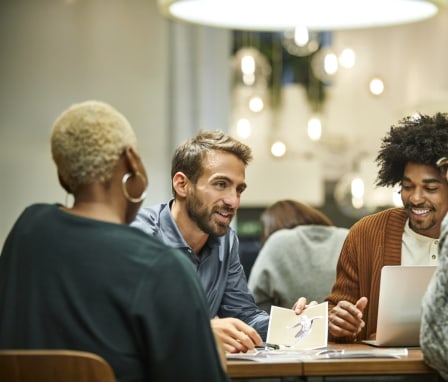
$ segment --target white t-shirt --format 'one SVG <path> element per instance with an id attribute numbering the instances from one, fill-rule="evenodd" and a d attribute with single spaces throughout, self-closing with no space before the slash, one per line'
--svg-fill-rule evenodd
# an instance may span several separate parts
<path id="1" fill-rule="evenodd" d="M 439 239 L 432 238 L 417 233 L 409 227 L 409 218 L 406 222 L 402 238 L 402 252 L 401 265 L 439 265 L 438 245 Z"/>

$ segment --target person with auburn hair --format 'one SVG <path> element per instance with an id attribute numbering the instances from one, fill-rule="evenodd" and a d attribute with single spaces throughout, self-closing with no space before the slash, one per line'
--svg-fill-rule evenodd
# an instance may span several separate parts
<path id="1" fill-rule="evenodd" d="M 148 182 L 146 172 L 137 149 L 136 135 L 125 117 L 107 103 L 88 101 L 70 106 L 56 119 L 51 136 L 51 149 L 61 186 L 75 198 L 73 206 L 38 203 L 26 208 L 14 225 L 5 242 L 0 259 L 0 349 L 67 349 L 91 352 L 100 355 L 111 365 L 118 382 L 169 381 L 228 381 L 220 359 L 208 316 L 208 310 L 202 287 L 189 262 L 176 250 L 128 225 L 134 218 L 145 196 Z"/>
<path id="2" fill-rule="evenodd" d="M 335 280 L 336 265 L 343 243 L 349 229 L 334 226 L 330 219 L 319 210 L 294 200 L 280 200 L 265 209 L 261 215 L 260 220 L 262 224 L 261 249 L 253 265 L 249 278 L 248 285 L 253 294 L 256 304 L 269 313 L 272 305 L 284 307 L 289 307 L 296 299 L 297 294 L 304 296 L 309 300 L 322 301 L 328 295 Z"/>
<path id="3" fill-rule="evenodd" d="M 264 210 L 260 217 L 260 219 L 262 226 L 261 243 L 263 245 L 269 236 L 273 233 L 281 229 L 286 229 L 293 228 L 300 225 L 310 225 L 333 226 L 333 224 L 329 218 L 319 210 L 295 200 L 286 199 L 275 202 Z"/>

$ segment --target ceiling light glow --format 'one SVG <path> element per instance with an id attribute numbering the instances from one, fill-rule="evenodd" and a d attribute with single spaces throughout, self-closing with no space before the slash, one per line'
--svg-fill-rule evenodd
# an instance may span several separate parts
<path id="1" fill-rule="evenodd" d="M 309 119 L 307 128 L 309 138 L 314 141 L 316 141 L 320 140 L 322 132 L 322 126 L 321 121 L 318 117 L 314 117 Z"/>
<path id="2" fill-rule="evenodd" d="M 346 48 L 340 53 L 339 58 L 339 62 L 341 66 L 347 69 L 349 69 L 353 67 L 355 63 L 355 53 L 352 49 L 348 48 Z"/>
<path id="3" fill-rule="evenodd" d="M 236 127 L 238 136 L 245 139 L 249 137 L 251 134 L 251 125 L 249 120 L 245 118 L 242 118 L 238 120 Z"/>
<path id="4" fill-rule="evenodd" d="M 262 99 L 258 96 L 253 96 L 249 101 L 249 109 L 253 112 L 257 113 L 263 110 L 264 106 L 264 103 Z"/>
<path id="5" fill-rule="evenodd" d="M 384 82 L 379 78 L 375 78 L 370 81 L 369 88 L 370 92 L 374 95 L 381 95 L 384 91 Z"/>
<path id="6" fill-rule="evenodd" d="M 177 19 L 197 24 L 231 29 L 263 31 L 281 31 L 292 29 L 301 24 L 311 30 L 333 30 L 378 27 L 401 24 L 419 21 L 434 16 L 438 10 L 437 5 L 447 5 L 447 0 L 428 1 L 392 0 L 251 0 L 158 0 L 160 10 L 165 15 Z"/>
<path id="7" fill-rule="evenodd" d="M 277 141 L 273 143 L 271 147 L 271 152 L 273 156 L 277 157 L 281 157 L 285 155 L 286 151 L 286 145 L 281 141 Z"/>

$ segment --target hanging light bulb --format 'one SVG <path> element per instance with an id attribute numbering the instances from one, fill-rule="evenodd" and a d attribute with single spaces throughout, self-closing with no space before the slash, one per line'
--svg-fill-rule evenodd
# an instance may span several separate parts
<path id="1" fill-rule="evenodd" d="M 302 47 L 309 43 L 310 39 L 309 32 L 307 27 L 302 25 L 296 26 L 296 27 L 294 31 L 294 41 L 297 46 Z"/>
<path id="2" fill-rule="evenodd" d="M 353 67 L 355 63 L 355 53 L 352 49 L 348 48 L 344 48 L 346 49 L 343 49 L 339 56 L 339 62 L 341 66 L 347 69 L 349 69 Z"/>
<path id="3" fill-rule="evenodd" d="M 365 191 L 364 182 L 361 178 L 357 177 L 356 177 L 351 180 L 351 188 L 352 204 L 353 208 L 358 209 L 362 208 L 364 205 L 364 193 Z"/>
<path id="4" fill-rule="evenodd" d="M 251 124 L 249 120 L 245 118 L 242 118 L 238 120 L 236 125 L 237 133 L 239 137 L 244 139 L 248 138 L 251 134 Z"/>
<path id="5" fill-rule="evenodd" d="M 257 113 L 262 111 L 264 107 L 264 102 L 261 96 L 251 96 L 249 100 L 249 105 L 248 103 L 249 108 L 252 112 Z"/>
<path id="6" fill-rule="evenodd" d="M 300 57 L 309 55 L 315 52 L 319 49 L 319 36 L 318 32 L 313 31 L 309 31 L 308 28 L 302 25 L 298 25 L 300 26 L 296 26 L 294 30 L 289 30 L 285 32 L 283 37 L 282 44 L 289 54 Z"/>
<path id="7" fill-rule="evenodd" d="M 241 59 L 241 65 L 242 79 L 244 84 L 249 86 L 254 84 L 255 80 L 255 60 L 253 56 L 248 54 L 248 55 L 243 56 Z"/>
<path id="8" fill-rule="evenodd" d="M 338 59 L 336 55 L 331 48 L 321 48 L 313 57 L 311 61 L 311 67 L 315 76 L 319 79 L 324 82 L 330 81 L 335 78 L 335 76 L 338 70 Z"/>
<path id="9" fill-rule="evenodd" d="M 365 198 L 365 181 L 358 172 L 350 172 L 343 176 L 336 184 L 334 192 L 334 198 L 339 209 L 346 215 L 350 217 L 359 218 L 373 212 L 375 208 L 367 204 Z"/>
<path id="10" fill-rule="evenodd" d="M 351 193 L 354 198 L 361 199 L 364 197 L 364 182 L 360 177 L 356 177 L 351 180 Z"/>
<path id="11" fill-rule="evenodd" d="M 232 66 L 234 79 L 234 83 L 243 85 L 244 86 L 250 86 L 254 87 L 259 86 L 263 88 L 267 87 L 268 80 L 271 72 L 271 68 L 268 61 L 265 56 L 260 53 L 255 47 L 243 47 L 237 51 L 232 60 Z"/>
<path id="12" fill-rule="evenodd" d="M 384 88 L 385 88 L 383 80 L 380 78 L 374 78 L 370 81 L 369 85 L 369 89 L 370 93 L 376 96 L 380 95 L 384 92 Z"/>
<path id="13" fill-rule="evenodd" d="M 273 143 L 271 147 L 271 152 L 273 156 L 278 157 L 283 157 L 286 153 L 286 146 L 284 142 L 281 141 L 277 141 Z"/>
<path id="14" fill-rule="evenodd" d="M 309 119 L 308 124 L 308 136 L 311 140 L 316 141 L 320 140 L 322 133 L 322 124 L 320 118 L 316 117 L 313 117 Z"/>
<path id="15" fill-rule="evenodd" d="M 323 66 L 325 73 L 330 76 L 334 75 L 337 72 L 338 68 L 338 61 L 337 56 L 333 53 L 327 53 L 324 57 Z"/>
<path id="16" fill-rule="evenodd" d="M 254 74 L 255 72 L 255 60 L 253 55 L 248 53 L 241 58 L 241 70 L 243 74 Z"/>

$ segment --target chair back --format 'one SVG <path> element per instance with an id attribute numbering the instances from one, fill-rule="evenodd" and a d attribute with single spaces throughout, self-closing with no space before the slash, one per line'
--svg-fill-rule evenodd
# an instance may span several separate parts
<path id="1" fill-rule="evenodd" d="M 111 367 L 103 358 L 95 354 L 81 351 L 65 350 L 0 350 L 0 381 L 9 382 L 116 382 L 115 376 Z"/>

